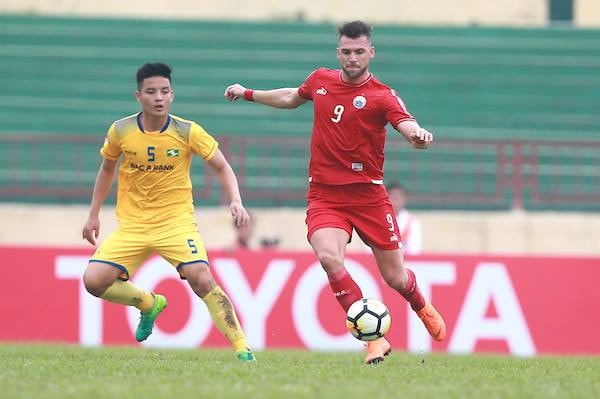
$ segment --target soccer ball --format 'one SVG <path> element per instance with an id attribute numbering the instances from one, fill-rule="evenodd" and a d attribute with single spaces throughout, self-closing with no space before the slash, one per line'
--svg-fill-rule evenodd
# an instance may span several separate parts
<path id="1" fill-rule="evenodd" d="M 353 303 L 349 308 L 347 312 L 346 323 L 347 328 L 355 338 L 364 341 L 372 341 L 384 336 L 390 328 L 391 322 L 391 317 L 385 304 L 378 300 L 373 298 L 364 298 Z"/>

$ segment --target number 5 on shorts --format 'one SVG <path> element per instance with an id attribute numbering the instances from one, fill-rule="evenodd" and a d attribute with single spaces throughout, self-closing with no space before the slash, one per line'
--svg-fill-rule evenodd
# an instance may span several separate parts
<path id="1" fill-rule="evenodd" d="M 188 239 L 187 242 L 189 247 L 190 247 L 192 255 L 193 254 L 197 254 L 198 252 L 198 251 L 193 239 Z"/>

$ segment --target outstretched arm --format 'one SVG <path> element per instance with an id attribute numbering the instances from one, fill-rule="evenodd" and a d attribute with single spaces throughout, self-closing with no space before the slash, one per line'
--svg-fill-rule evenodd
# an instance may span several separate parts
<path id="1" fill-rule="evenodd" d="M 396 128 L 415 149 L 427 149 L 433 140 L 433 134 L 425 129 L 421 128 L 419 124 L 416 121 L 410 120 L 399 122 Z"/>
<path id="2" fill-rule="evenodd" d="M 224 94 L 225 98 L 230 101 L 235 101 L 241 98 L 256 102 L 276 108 L 285 109 L 289 109 L 296 108 L 308 101 L 300 96 L 298 93 L 298 88 L 282 88 L 264 91 L 248 89 L 239 84 L 234 84 L 227 87 Z"/>
<path id="3" fill-rule="evenodd" d="M 214 156 L 210 160 L 206 161 L 217 174 L 220 181 L 227 194 L 230 201 L 230 211 L 236 226 L 241 227 L 247 226 L 249 221 L 249 215 L 243 206 L 236 176 L 233 170 L 221 151 L 217 150 Z"/>
<path id="4" fill-rule="evenodd" d="M 82 237 L 94 246 L 99 235 L 100 228 L 99 213 L 103 203 L 110 190 L 114 179 L 117 162 L 117 160 L 110 160 L 105 158 L 97 175 L 93 191 L 92 200 L 88 218 L 83 228 Z"/>

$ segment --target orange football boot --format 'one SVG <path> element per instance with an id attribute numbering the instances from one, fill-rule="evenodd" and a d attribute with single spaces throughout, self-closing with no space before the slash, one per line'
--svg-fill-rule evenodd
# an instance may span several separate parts
<path id="1" fill-rule="evenodd" d="M 390 354 L 392 350 L 390 343 L 383 337 L 373 340 L 366 343 L 366 347 L 368 353 L 365 359 L 365 364 L 376 364 L 380 362 L 384 361 L 384 357 Z"/>
<path id="2" fill-rule="evenodd" d="M 446 328 L 444 320 L 438 312 L 429 301 L 425 301 L 425 306 L 420 310 L 416 312 L 417 314 L 424 324 L 429 333 L 436 341 L 441 341 L 445 339 L 446 333 Z"/>

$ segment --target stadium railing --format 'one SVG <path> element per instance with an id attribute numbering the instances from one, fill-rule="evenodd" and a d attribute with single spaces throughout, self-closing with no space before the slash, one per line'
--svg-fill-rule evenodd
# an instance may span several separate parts
<path id="1" fill-rule="evenodd" d="M 387 181 L 397 180 L 407 187 L 412 207 L 416 209 L 502 210 L 509 209 L 600 211 L 600 141 L 570 141 L 482 140 L 457 139 L 437 141 L 428 151 L 415 151 L 400 140 L 389 140 L 386 149 L 385 173 Z M 89 203 L 93 185 L 101 159 L 98 150 L 102 144 L 102 139 L 86 135 L 20 134 L 16 135 L 0 135 L 0 202 L 57 203 Z M 222 149 L 236 171 L 247 206 L 304 206 L 310 143 L 310 138 L 220 135 L 219 139 Z M 197 206 L 214 206 L 224 203 L 226 199 L 214 174 L 197 159 L 192 166 L 192 180 L 195 187 L 194 196 Z M 114 187 L 108 202 L 115 202 Z"/>

